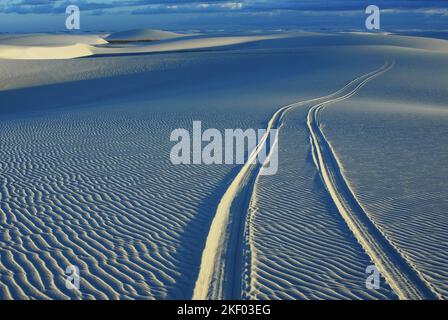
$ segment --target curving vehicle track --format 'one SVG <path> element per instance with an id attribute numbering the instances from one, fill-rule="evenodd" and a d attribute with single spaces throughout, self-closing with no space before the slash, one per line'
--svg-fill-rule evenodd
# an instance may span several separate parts
<path id="1" fill-rule="evenodd" d="M 268 139 L 275 139 L 273 150 L 277 145 L 277 137 L 269 137 L 269 129 L 280 129 L 288 112 L 294 108 L 310 106 L 307 119 L 313 158 L 324 184 L 339 212 L 357 239 L 400 299 L 432 299 L 436 296 L 384 236 L 360 206 L 342 174 L 337 158 L 320 127 L 319 119 L 321 111 L 328 105 L 348 99 L 358 93 L 366 84 L 394 67 L 394 62 L 388 61 L 380 68 L 356 78 L 341 89 L 327 96 L 283 106 L 273 115 L 268 124 L 266 134 L 252 153 L 224 194 L 220 201 L 213 219 L 202 255 L 199 274 L 194 290 L 193 299 L 240 299 L 244 292 L 251 274 L 243 274 L 242 259 L 250 255 L 250 248 L 244 247 L 244 237 L 247 237 L 247 221 L 250 221 L 247 213 L 255 182 L 263 166 L 253 161 L 261 151 L 269 146 Z"/>

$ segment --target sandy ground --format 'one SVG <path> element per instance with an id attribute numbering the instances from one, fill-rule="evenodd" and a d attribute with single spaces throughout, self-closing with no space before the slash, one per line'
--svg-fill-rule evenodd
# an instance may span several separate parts
<path id="1" fill-rule="evenodd" d="M 445 217 L 447 192 L 444 143 L 446 132 L 446 80 L 442 71 L 447 62 L 447 41 L 390 35 L 328 34 L 295 34 L 215 36 L 198 35 L 121 46 L 106 44 L 101 35 L 83 36 L 40 35 L 4 36 L 0 38 L 1 187 L 0 198 L 0 297 L 6 299 L 77 299 L 146 298 L 150 299 L 191 298 L 308 299 L 396 299 L 404 296 L 388 264 L 424 285 L 407 285 L 417 295 L 427 289 L 438 297 L 446 296 Z M 279 127 L 279 172 L 273 176 L 259 176 L 259 166 L 218 165 L 174 166 L 169 160 L 171 130 L 191 127 L 193 120 L 201 120 L 206 128 L 265 128 L 280 107 L 304 100 L 309 102 L 295 105 L 272 124 Z M 332 195 L 314 161 L 306 119 L 315 103 L 308 100 L 335 93 L 348 83 L 380 67 L 387 59 L 395 62 L 394 68 L 374 79 L 346 99 L 323 108 L 319 124 L 338 161 L 327 168 L 344 173 L 334 181 L 336 190 L 346 182 L 354 193 Z M 366 266 L 386 261 L 380 290 L 366 289 Z M 336 204 L 355 202 L 361 206 L 350 211 L 354 220 L 367 219 L 373 226 L 360 235 Z M 81 272 L 81 290 L 67 290 L 64 281 L 66 266 L 78 265 Z M 212 245 L 235 234 L 233 245 Z M 373 253 L 389 246 L 379 257 Z"/>

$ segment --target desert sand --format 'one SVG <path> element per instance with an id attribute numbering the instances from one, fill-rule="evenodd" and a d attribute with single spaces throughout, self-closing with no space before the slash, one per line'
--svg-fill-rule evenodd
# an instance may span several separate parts
<path id="1" fill-rule="evenodd" d="M 446 299 L 448 290 L 446 217 L 448 188 L 447 155 L 447 94 L 448 41 L 436 39 L 385 34 L 279 32 L 270 34 L 205 35 L 145 30 L 135 30 L 108 35 L 4 35 L 0 37 L 0 179 L 0 299 Z M 173 165 L 170 161 L 170 133 L 177 128 L 190 129 L 194 120 L 210 128 L 278 128 L 278 137 L 265 136 L 259 146 L 274 138 L 278 147 L 279 171 L 273 176 L 261 176 L 262 164 L 226 165 Z M 68 265 L 80 266 L 81 290 L 66 289 L 64 273 Z M 366 288 L 366 267 L 374 264 L 382 272 L 381 287 L 376 290 Z"/>

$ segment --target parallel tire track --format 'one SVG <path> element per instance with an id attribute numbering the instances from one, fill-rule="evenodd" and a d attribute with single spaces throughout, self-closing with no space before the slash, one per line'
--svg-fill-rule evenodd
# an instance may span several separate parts
<path id="1" fill-rule="evenodd" d="M 257 161 L 253 161 L 265 147 L 269 139 L 274 139 L 278 137 L 269 137 L 269 130 L 280 128 L 288 111 L 296 107 L 329 99 L 338 95 L 353 84 L 354 80 L 338 91 L 324 97 L 298 102 L 284 106 L 277 110 L 268 122 L 267 131 L 255 149 L 225 192 L 218 205 L 213 219 L 202 255 L 199 273 L 195 286 L 192 298 L 197 300 L 210 299 L 239 299 L 241 295 L 241 272 L 240 265 L 242 257 L 242 247 L 244 232 L 243 228 L 255 180 L 262 166 Z"/>
<path id="2" fill-rule="evenodd" d="M 268 140 L 277 137 L 269 137 L 269 129 L 280 129 L 287 113 L 296 107 L 314 104 L 309 110 L 307 122 L 310 133 L 310 139 L 314 160 L 324 183 L 340 213 L 356 237 L 393 289 L 401 299 L 430 299 L 436 297 L 418 275 L 407 263 L 376 227 L 360 206 L 344 179 L 335 156 L 331 148 L 319 126 L 319 113 L 327 105 L 348 99 L 354 95 L 370 81 L 394 67 L 394 62 L 386 62 L 381 68 L 356 78 L 341 89 L 334 93 L 320 98 L 299 102 L 282 107 L 272 116 L 267 127 L 267 132 L 238 174 L 229 186 L 220 201 L 213 219 L 202 255 L 200 268 L 193 295 L 193 299 L 236 299 L 241 298 L 243 289 L 241 270 L 241 266 L 243 239 L 246 233 L 242 229 L 242 225 L 246 218 L 249 197 L 252 193 L 256 179 L 262 166 L 252 161 L 265 147 Z"/>

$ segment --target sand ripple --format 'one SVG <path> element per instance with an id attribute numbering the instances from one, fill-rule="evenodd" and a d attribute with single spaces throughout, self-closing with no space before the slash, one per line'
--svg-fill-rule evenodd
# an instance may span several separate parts
<path id="1" fill-rule="evenodd" d="M 152 298 L 190 298 L 197 274 L 201 251 L 215 207 L 223 188 L 231 170 L 231 166 L 173 166 L 169 160 L 170 141 L 169 134 L 174 128 L 191 126 L 192 118 L 187 115 L 155 113 L 139 109 L 134 111 L 128 103 L 127 110 L 58 113 L 52 116 L 0 122 L 1 141 L 0 244 L 0 297 L 10 299 L 38 299 L 95 298 L 99 299 Z M 81 291 L 70 291 L 65 288 L 65 267 L 77 264 L 81 273 Z M 217 118 L 224 124 L 232 119 Z"/>

